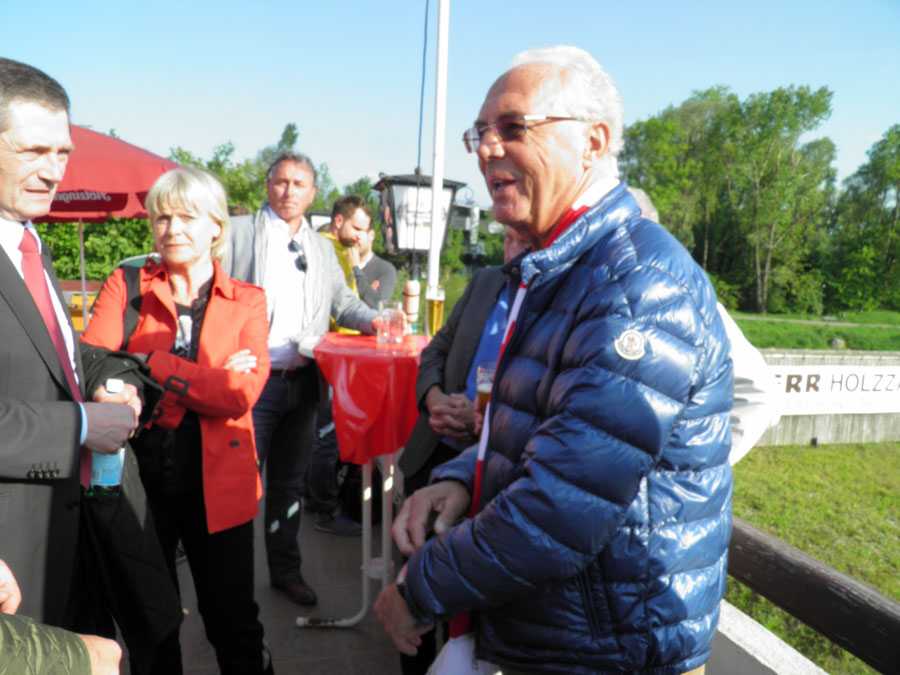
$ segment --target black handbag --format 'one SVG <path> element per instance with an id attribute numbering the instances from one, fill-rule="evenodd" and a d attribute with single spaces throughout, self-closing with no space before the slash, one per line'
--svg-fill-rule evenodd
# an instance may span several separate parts
<path id="1" fill-rule="evenodd" d="M 122 485 L 118 494 L 87 495 L 82 499 L 81 520 L 81 552 L 87 569 L 92 569 L 94 577 L 93 592 L 99 595 L 93 602 L 108 612 L 119 626 L 133 664 L 151 664 L 156 646 L 178 629 L 183 618 L 180 597 L 160 547 L 133 451 L 126 445 Z"/>

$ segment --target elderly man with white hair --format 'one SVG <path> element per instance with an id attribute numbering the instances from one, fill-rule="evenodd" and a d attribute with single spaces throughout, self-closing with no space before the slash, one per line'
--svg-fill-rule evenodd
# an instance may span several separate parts
<path id="1" fill-rule="evenodd" d="M 408 498 L 394 525 L 395 540 L 410 560 L 399 583 L 384 589 L 375 608 L 398 650 L 415 652 L 423 626 L 451 615 L 451 646 L 471 643 L 484 673 L 683 673 L 700 669 L 709 657 L 725 583 L 731 520 L 732 477 L 729 463 L 732 374 L 729 347 L 710 280 L 666 229 L 643 216 L 618 174 L 616 157 L 622 146 L 622 107 L 614 83 L 590 55 L 570 46 L 524 52 L 491 87 L 473 127 L 463 136 L 467 149 L 476 154 L 493 202 L 494 217 L 541 243 L 520 264 L 521 282 L 512 307 L 480 443 L 433 471 L 431 484 Z M 426 524 L 434 511 L 439 536 L 426 540 Z"/>

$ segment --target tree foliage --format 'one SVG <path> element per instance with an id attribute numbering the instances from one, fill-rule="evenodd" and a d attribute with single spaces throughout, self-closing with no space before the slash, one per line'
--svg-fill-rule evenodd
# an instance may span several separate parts
<path id="1" fill-rule="evenodd" d="M 120 261 L 128 257 L 152 251 L 153 245 L 150 229 L 145 219 L 112 219 L 103 223 L 84 223 L 86 274 L 87 279 L 105 279 Z M 56 275 L 62 279 L 80 279 L 78 223 L 43 223 L 37 225 L 42 241 L 51 248 Z"/>
<path id="2" fill-rule="evenodd" d="M 834 190 L 834 145 L 826 138 L 802 142 L 803 137 L 816 129 L 830 114 L 831 93 L 826 88 L 788 87 L 749 96 L 743 101 L 723 86 L 696 93 L 681 104 L 628 128 L 622 168 L 629 182 L 644 189 L 656 203 L 662 222 L 679 238 L 714 278 L 731 302 L 760 312 L 796 309 L 815 312 L 822 309 L 821 271 L 812 264 L 821 257 Z"/>
<path id="3" fill-rule="evenodd" d="M 900 309 L 900 124 L 892 126 L 868 152 L 868 161 L 848 178 L 837 206 L 830 264 L 833 274 L 828 284 L 829 300 L 835 305 L 852 309 L 865 310 L 877 308 Z"/>

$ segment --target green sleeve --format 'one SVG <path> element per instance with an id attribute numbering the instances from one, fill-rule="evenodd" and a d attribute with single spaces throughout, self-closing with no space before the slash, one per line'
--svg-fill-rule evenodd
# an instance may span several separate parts
<path id="1" fill-rule="evenodd" d="M 0 614 L 0 675 L 19 675 L 26 673 L 37 675 L 91 675 L 91 663 L 86 646 L 77 634 L 59 628 L 38 623 L 26 617 L 12 615 Z"/>

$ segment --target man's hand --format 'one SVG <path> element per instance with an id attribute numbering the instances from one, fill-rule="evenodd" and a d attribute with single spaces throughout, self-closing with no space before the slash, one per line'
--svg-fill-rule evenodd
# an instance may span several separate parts
<path id="1" fill-rule="evenodd" d="M 405 501 L 392 526 L 392 535 L 400 551 L 406 556 L 410 556 L 425 543 L 427 522 L 432 511 L 439 514 L 434 524 L 434 531 L 439 534 L 446 531 L 467 512 L 471 498 L 468 491 L 462 484 L 455 481 L 442 481 L 417 491 Z"/>
<path id="2" fill-rule="evenodd" d="M 97 452 L 112 453 L 120 449 L 138 426 L 138 418 L 133 407 L 127 404 L 119 403 L 84 403 L 85 411 L 88 421 L 88 433 L 84 445 L 88 448 Z"/>
<path id="3" fill-rule="evenodd" d="M 92 675 L 118 675 L 120 671 L 119 666 L 122 654 L 121 649 L 116 641 L 93 635 L 79 635 L 89 653 Z"/>
<path id="4" fill-rule="evenodd" d="M 449 395 L 445 394 L 435 385 L 427 392 L 425 404 L 429 412 L 429 425 L 436 434 L 443 436 L 449 436 L 464 441 L 471 440 L 475 433 L 475 412 L 473 403 L 464 394 L 456 393 Z"/>
<path id="5" fill-rule="evenodd" d="M 136 417 L 139 418 L 142 410 L 142 402 L 138 390 L 133 384 L 127 383 L 122 383 L 122 392 L 116 393 L 110 393 L 105 386 L 98 387 L 94 392 L 92 397 L 94 402 L 101 403 L 120 403 L 128 405 L 134 410 Z"/>
<path id="6" fill-rule="evenodd" d="M 21 592 L 17 582 L 11 570 L 3 560 L 0 560 L 0 613 L 9 614 L 15 614 L 21 602 Z"/>
<path id="7" fill-rule="evenodd" d="M 376 601 L 374 608 L 376 615 L 397 649 L 402 653 L 411 656 L 415 655 L 421 643 L 421 635 L 431 629 L 431 625 L 417 625 L 404 599 L 398 590 L 396 584 L 391 584 L 383 589 Z"/>
<path id="8" fill-rule="evenodd" d="M 358 246 L 359 246 L 359 240 L 357 239 L 356 243 L 346 249 L 347 253 L 347 257 L 350 264 L 351 268 L 360 266 L 361 258 Z"/>
<path id="9" fill-rule="evenodd" d="M 224 368 L 238 373 L 248 373 L 257 368 L 257 357 L 251 353 L 250 349 L 242 349 L 229 356 L 225 364 Z"/>
<path id="10" fill-rule="evenodd" d="M 476 437 L 480 437 L 482 430 L 484 422 L 484 414 L 475 409 L 473 414 L 474 424 L 474 430 L 473 432 Z"/>

